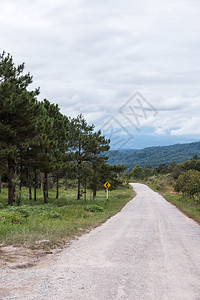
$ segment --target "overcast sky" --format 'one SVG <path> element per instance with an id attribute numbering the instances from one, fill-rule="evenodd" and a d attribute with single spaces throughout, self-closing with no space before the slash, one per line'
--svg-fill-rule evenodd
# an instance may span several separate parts
<path id="1" fill-rule="evenodd" d="M 97 128 L 103 128 L 115 120 L 111 128 L 123 126 L 123 134 L 134 137 L 135 142 L 129 142 L 128 146 L 133 148 L 179 142 L 191 141 L 200 139 L 200 9 L 200 0 L 100 0 L 0 0 L 0 51 L 4 50 L 12 55 L 16 64 L 25 62 L 26 71 L 33 75 L 34 87 L 40 87 L 40 100 L 46 98 L 51 102 L 59 104 L 62 113 L 74 117 L 82 112 L 89 123 L 94 123 Z M 143 98 L 129 100 L 138 91 Z M 142 105 L 145 109 L 141 110 Z"/>

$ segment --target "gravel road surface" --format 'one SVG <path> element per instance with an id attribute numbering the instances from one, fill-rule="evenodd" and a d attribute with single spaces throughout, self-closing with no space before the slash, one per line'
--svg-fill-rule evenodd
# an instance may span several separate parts
<path id="1" fill-rule="evenodd" d="M 115 299 L 146 300 L 167 299 L 174 300 L 178 299 L 182 300 L 200 299 L 200 226 L 180 212 L 159 195 L 143 184 L 132 184 L 138 195 L 124 207 L 122 211 L 110 219 L 101 226 L 84 235 L 72 243 L 70 247 L 55 255 L 45 262 L 41 263 L 34 267 L 25 269 L 18 269 L 0 268 L 0 277 L 1 299 L 18 299 L 22 300 L 41 299 L 55 300 L 74 299 L 78 300 L 91 299 L 102 299 L 110 300 Z"/>

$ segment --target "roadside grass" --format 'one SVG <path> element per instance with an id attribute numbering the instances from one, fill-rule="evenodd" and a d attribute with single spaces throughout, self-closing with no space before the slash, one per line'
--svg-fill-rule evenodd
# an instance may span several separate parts
<path id="1" fill-rule="evenodd" d="M 160 193 L 165 199 L 174 205 L 181 211 L 189 217 L 191 218 L 200 224 L 200 205 L 197 200 L 184 196 L 180 193 L 174 192 L 174 188 L 173 187 L 175 183 L 169 173 L 165 175 L 157 176 L 153 176 L 148 179 L 148 181 L 144 182 L 146 184 L 155 191 Z"/>
<path id="2" fill-rule="evenodd" d="M 175 183 L 173 179 L 170 174 L 162 174 L 160 175 L 156 175 L 149 177 L 147 181 L 146 180 L 146 184 L 154 190 L 160 192 L 174 193 L 172 192 L 174 191 L 173 187 Z"/>
<path id="3" fill-rule="evenodd" d="M 200 224 L 200 205 L 197 201 L 184 196 L 180 194 L 169 194 L 163 193 L 163 195 L 165 199 L 173 204 L 189 217 L 191 218 Z"/>
<path id="4" fill-rule="evenodd" d="M 110 217 L 120 211 L 125 204 L 134 197 L 135 194 L 132 188 L 125 187 L 120 189 L 109 191 L 109 199 L 107 202 L 105 190 L 98 191 L 97 196 L 93 201 L 91 191 L 88 192 L 86 202 L 84 199 L 76 200 L 76 189 L 71 189 L 67 190 L 61 189 L 59 198 L 55 200 L 56 191 L 53 189 L 49 190 L 48 204 L 43 204 L 42 191 L 38 190 L 37 202 L 28 199 L 28 189 L 23 189 L 22 194 L 22 198 L 20 206 L 14 206 L 10 207 L 6 206 L 7 196 L 7 190 L 3 189 L 0 195 L 0 246 L 4 246 L 9 245 L 31 247 L 32 248 L 62 246 L 66 241 L 75 237 L 99 225 L 104 222 Z"/>

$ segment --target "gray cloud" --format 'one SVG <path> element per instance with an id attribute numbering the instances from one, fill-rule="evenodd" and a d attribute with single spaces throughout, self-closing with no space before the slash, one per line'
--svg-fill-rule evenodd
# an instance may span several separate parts
<path id="1" fill-rule="evenodd" d="M 157 109 L 158 113 L 155 119 L 146 120 L 144 124 L 154 128 L 156 133 L 187 134 L 192 134 L 197 125 L 200 97 L 200 58 L 199 54 L 200 44 L 199 16 L 200 4 L 197 0 L 170 0 L 166 1 L 152 0 L 133 1 L 107 0 L 75 0 L 71 1 L 57 0 L 40 0 L 35 1 L 27 0 L 0 0 L 0 34 L 1 38 L 0 49 L 11 53 L 17 63 L 25 62 L 26 70 L 31 72 L 34 78 L 34 83 L 33 87 L 40 86 L 41 90 L 40 99 L 47 98 L 51 101 L 59 104 L 63 113 L 74 116 L 83 111 L 89 122 L 94 122 L 99 127 L 112 115 L 118 116 L 120 107 L 138 89 Z M 191 119 L 191 124 L 186 127 L 184 123 Z"/>

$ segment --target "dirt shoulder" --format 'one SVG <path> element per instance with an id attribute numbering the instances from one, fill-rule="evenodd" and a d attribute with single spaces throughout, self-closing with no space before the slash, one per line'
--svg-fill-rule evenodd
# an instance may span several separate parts
<path id="1" fill-rule="evenodd" d="M 6 246 L 0 248 L 0 267 L 8 267 L 12 269 L 22 268 L 26 268 L 35 266 L 40 261 L 45 259 L 48 255 L 52 255 L 58 253 L 63 250 L 61 248 L 51 249 L 46 250 L 41 248 L 35 249 L 33 250 L 28 248 L 22 247 Z M 68 246 L 66 243 L 66 247 Z"/>

